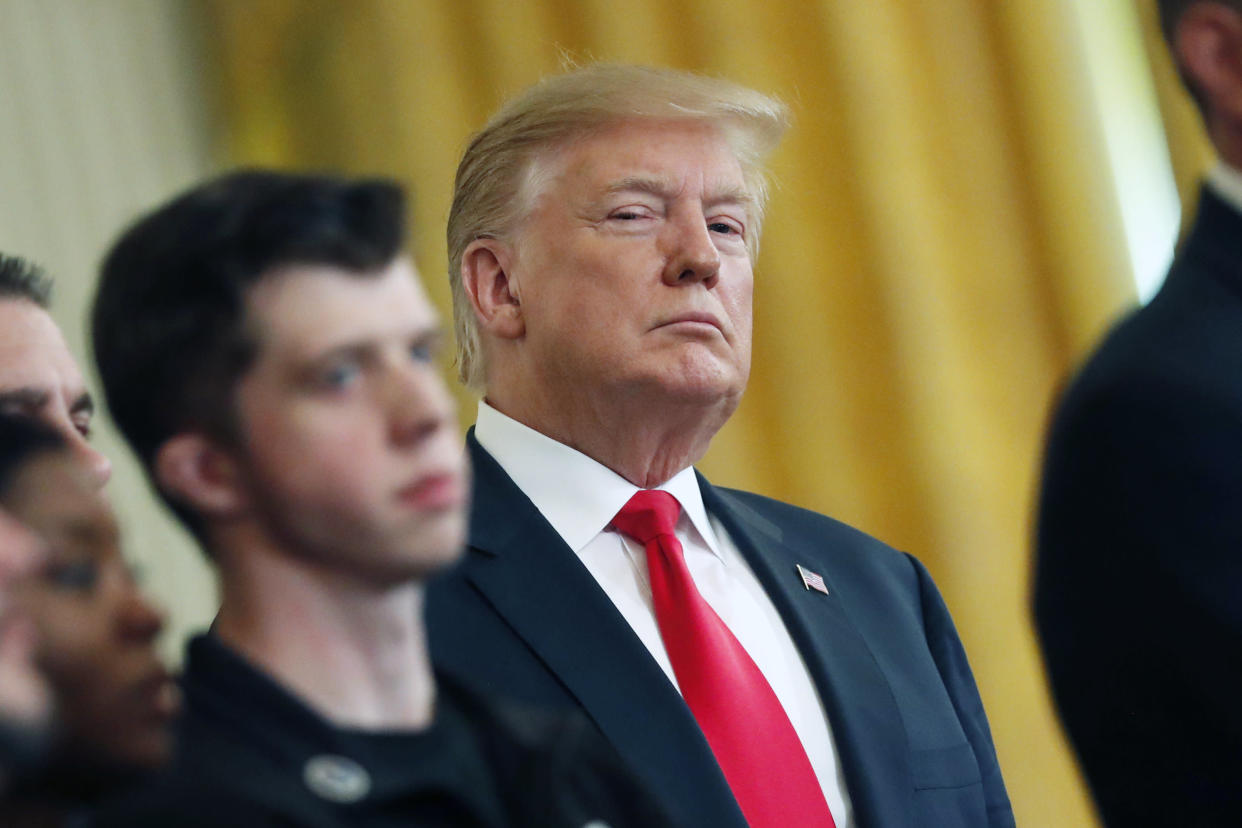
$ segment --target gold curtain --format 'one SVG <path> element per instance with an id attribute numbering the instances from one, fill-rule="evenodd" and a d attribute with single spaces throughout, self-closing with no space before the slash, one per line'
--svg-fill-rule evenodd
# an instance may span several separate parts
<path id="1" fill-rule="evenodd" d="M 1049 703 L 1029 619 L 1028 579 L 1031 520 L 1043 426 L 1057 384 L 1133 296 L 1128 259 L 1068 0 L 629 0 L 200 0 L 202 31 L 213 61 L 221 152 L 225 161 L 394 174 L 415 190 L 415 250 L 432 296 L 448 317 L 443 230 L 456 162 L 467 137 L 505 97 L 559 67 L 563 56 L 669 65 L 727 77 L 783 97 L 792 106 L 796 124 L 773 163 L 777 182 L 757 274 L 755 360 L 748 397 L 701 466 L 714 481 L 758 491 L 833 515 L 919 556 L 931 568 L 959 625 L 981 688 L 1020 826 L 1081 826 L 1095 819 Z M 463 423 L 473 418 L 473 403 L 463 396 Z"/>

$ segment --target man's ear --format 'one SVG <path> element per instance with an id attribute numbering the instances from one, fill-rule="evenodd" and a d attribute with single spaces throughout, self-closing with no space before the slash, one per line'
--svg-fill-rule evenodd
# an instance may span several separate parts
<path id="1" fill-rule="evenodd" d="M 462 257 L 461 276 L 464 289 L 471 302 L 480 328 L 500 338 L 517 339 L 526 333 L 518 286 L 511 277 L 513 258 L 511 247 L 499 240 L 483 238 L 474 241 L 467 247 Z"/>
<path id="2" fill-rule="evenodd" d="M 242 513 L 249 503 L 236 460 L 215 441 L 198 432 L 186 432 L 170 438 L 157 451 L 154 462 L 154 476 L 159 488 L 169 496 L 209 519 L 228 519 Z"/>
<path id="3" fill-rule="evenodd" d="M 1224 117 L 1242 124 L 1242 12 L 1220 2 L 1192 3 L 1181 15 L 1174 34 L 1175 57 L 1182 70 L 1207 105 L 1210 117 Z"/>

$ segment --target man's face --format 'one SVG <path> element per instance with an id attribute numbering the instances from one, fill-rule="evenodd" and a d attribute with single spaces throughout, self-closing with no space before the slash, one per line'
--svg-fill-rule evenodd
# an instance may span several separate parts
<path id="1" fill-rule="evenodd" d="M 570 144 L 551 164 L 553 176 L 515 236 L 516 263 L 511 268 L 525 323 L 525 357 L 544 388 L 568 393 L 617 391 L 701 402 L 737 401 L 745 386 L 750 366 L 752 271 L 746 240 L 753 231 L 752 206 L 737 158 L 714 126 L 690 122 L 638 120 L 623 122 Z"/>
<path id="2" fill-rule="evenodd" d="M 454 418 L 454 405 L 433 361 L 442 334 L 410 262 L 401 257 L 377 275 L 359 276 L 328 266 L 290 266 L 263 279 L 248 295 L 248 321 L 260 344 L 255 363 L 237 386 L 236 403 L 243 444 L 237 456 L 248 498 L 268 534 L 286 550 L 313 564 L 371 583 L 388 584 L 425 576 L 458 557 L 464 541 L 467 488 L 465 460 Z"/>
<path id="3" fill-rule="evenodd" d="M 41 538 L 47 555 L 38 574 L 19 589 L 18 602 L 34 621 L 38 633 L 37 656 L 55 695 L 58 724 L 58 754 L 87 765 L 120 769 L 155 768 L 167 761 L 171 746 L 170 724 L 177 707 L 176 687 L 155 652 L 155 642 L 163 624 L 162 616 L 145 601 L 120 553 L 117 526 L 109 508 L 72 453 L 56 451 L 36 456 L 15 476 L 5 500 L 8 510 Z"/>
<path id="4" fill-rule="evenodd" d="M 0 411 L 39 419 L 61 434 L 95 486 L 102 486 L 111 475 L 111 463 L 88 442 L 94 407 L 80 371 L 55 323 L 45 310 L 25 299 L 0 299 Z"/>

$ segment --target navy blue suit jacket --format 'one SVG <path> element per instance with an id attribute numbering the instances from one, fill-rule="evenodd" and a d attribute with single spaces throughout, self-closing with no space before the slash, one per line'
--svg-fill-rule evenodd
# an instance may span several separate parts
<path id="1" fill-rule="evenodd" d="M 751 494 L 713 487 L 700 477 L 705 506 L 725 527 L 773 601 L 810 671 L 830 720 L 859 827 L 923 828 L 1012 826 L 1014 822 L 981 701 L 948 611 L 923 566 L 856 530 L 817 514 Z M 433 659 L 438 667 L 481 689 L 527 702 L 581 708 L 680 824 L 705 828 L 744 828 L 745 822 L 702 734 L 682 698 L 592 576 L 525 495 L 471 435 L 467 438 L 476 475 L 469 551 L 461 565 L 432 583 L 428 596 L 428 621 Z M 795 570 L 797 563 L 823 576 L 830 594 L 806 590 Z"/>
<path id="2" fill-rule="evenodd" d="M 1107 825 L 1235 826 L 1242 822 L 1242 215 L 1209 190 L 1203 190 L 1194 226 L 1157 297 L 1119 322 L 1084 366 L 1060 401 L 1047 446 L 1038 530 L 1035 611 L 1055 700 Z"/>

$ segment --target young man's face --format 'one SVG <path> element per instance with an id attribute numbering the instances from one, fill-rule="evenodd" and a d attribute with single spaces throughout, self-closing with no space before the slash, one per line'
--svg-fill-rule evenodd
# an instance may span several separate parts
<path id="1" fill-rule="evenodd" d="M 260 345 L 255 362 L 238 384 L 234 400 L 242 435 L 237 460 L 253 517 L 277 546 L 309 563 L 363 581 L 385 584 L 423 577 L 458 557 L 464 541 L 467 474 L 462 444 L 455 427 L 454 406 L 433 360 L 440 338 L 439 324 L 409 261 L 400 257 L 378 274 L 354 275 L 330 266 L 289 266 L 269 275 L 247 295 L 248 322 Z"/>

